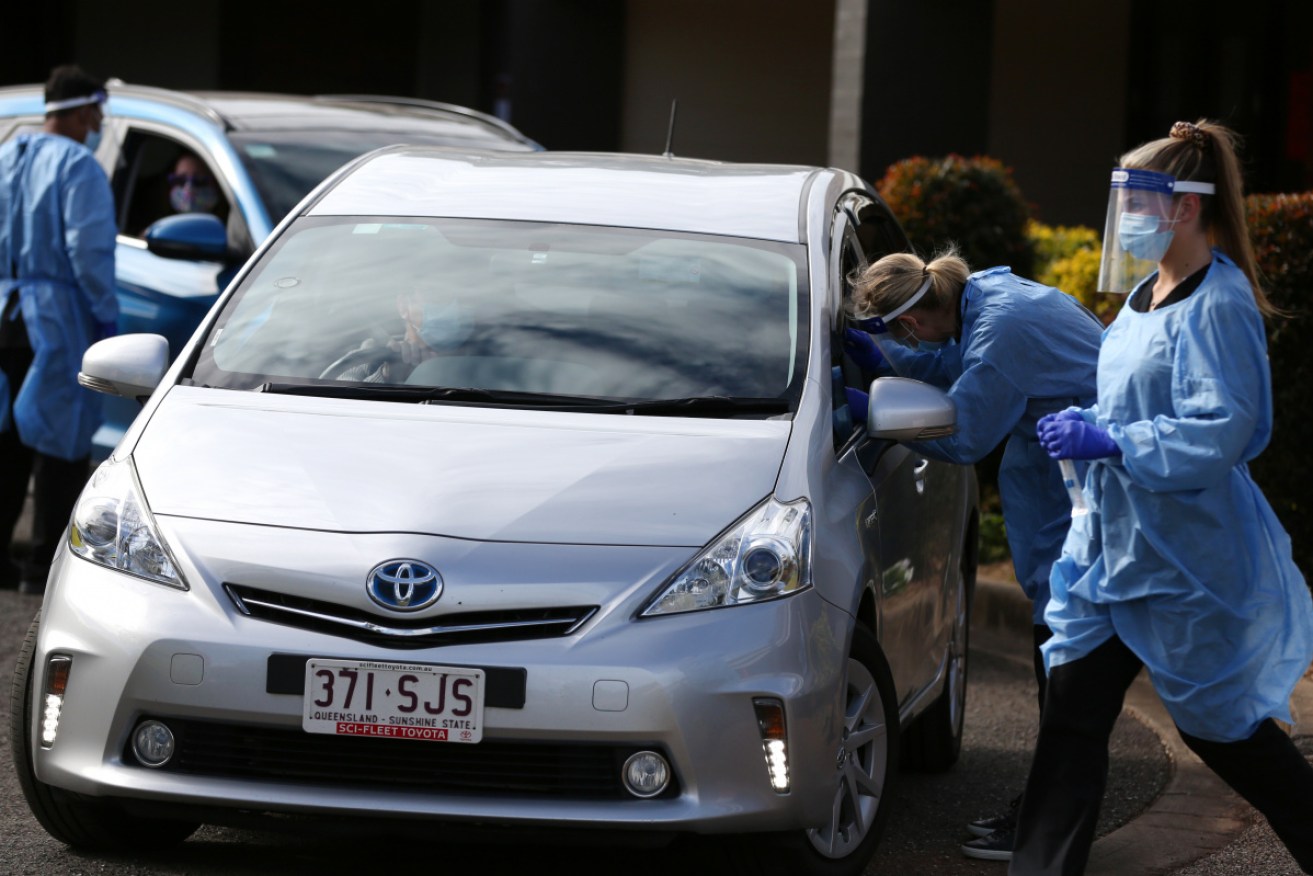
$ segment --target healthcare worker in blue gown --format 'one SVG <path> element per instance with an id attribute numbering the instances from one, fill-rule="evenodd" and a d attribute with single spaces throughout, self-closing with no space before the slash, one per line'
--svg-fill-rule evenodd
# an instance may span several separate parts
<path id="1" fill-rule="evenodd" d="M 106 94 L 102 83 L 74 66 L 55 68 L 45 87 L 45 121 L 40 133 L 22 134 L 0 147 L 0 526 L 0 585 L 19 586 L 26 592 L 43 593 L 47 570 L 87 474 L 91 437 L 102 420 L 97 396 L 76 383 L 83 352 L 93 341 L 112 332 L 118 315 L 114 283 L 115 218 L 110 186 L 90 147 L 98 140 Z M 34 476 L 34 512 L 31 554 L 22 572 L 9 555 L 13 532 L 25 500 L 29 476 Z"/>
<path id="2" fill-rule="evenodd" d="M 1130 151 L 1115 170 L 1100 288 L 1115 291 L 1147 272 L 1106 334 L 1099 356 L 1097 404 L 1044 419 L 1037 428 L 1051 456 L 1091 461 L 1083 487 L 1091 513 L 1075 520 L 1051 579 L 1051 598 L 1045 617 L 1054 634 L 1044 647 L 1050 682 L 1035 754 L 1023 799 L 1010 874 L 1081 874 L 1087 861 L 1106 778 L 1108 738 L 1128 687 L 1143 665 L 1188 747 L 1264 815 L 1305 873 L 1313 873 L 1313 769 L 1274 720 L 1289 720 L 1288 698 L 1313 657 L 1313 601 L 1292 557 L 1290 540 L 1247 469 L 1269 440 L 1273 415 L 1263 316 L 1276 315 L 1260 288 L 1248 237 L 1234 134 L 1220 125 L 1203 122 L 1174 124 L 1169 136 Z"/>
<path id="3" fill-rule="evenodd" d="M 1034 664 L 1042 708 L 1045 677 L 1038 647 L 1049 635 L 1043 621 L 1051 566 L 1058 557 L 1071 520 L 1072 506 L 1057 463 L 1041 449 L 1034 430 L 1040 417 L 1072 406 L 1092 404 L 1102 323 L 1072 296 L 1013 274 L 1006 266 L 975 272 L 951 250 L 927 262 L 908 252 L 888 255 L 866 268 L 853 284 L 852 308 L 874 334 L 848 329 L 846 349 L 867 370 L 918 379 L 945 389 L 957 408 L 957 432 L 950 437 L 908 445 L 928 457 L 959 464 L 975 464 L 1006 440 L 998 477 L 1002 511 L 1017 580 L 1033 604 Z M 977 837 L 961 847 L 964 855 L 1005 861 L 1011 848 L 1017 800 L 1007 812 L 971 822 L 966 829 Z M 877 342 L 890 336 L 905 343 Z"/>

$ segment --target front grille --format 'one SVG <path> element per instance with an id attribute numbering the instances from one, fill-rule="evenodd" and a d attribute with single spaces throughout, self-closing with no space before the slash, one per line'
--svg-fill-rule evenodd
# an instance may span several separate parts
<path id="1" fill-rule="evenodd" d="M 334 736 L 293 730 L 157 717 L 174 731 L 178 752 L 164 770 L 211 777 L 265 779 L 319 785 L 350 785 L 424 791 L 545 795 L 584 799 L 632 799 L 621 783 L 622 764 L 640 747 L 593 744 L 548 744 L 493 741 L 465 744 Z M 124 753 L 125 763 L 136 764 L 129 744 Z M 662 796 L 675 795 L 673 785 Z"/>
<path id="2" fill-rule="evenodd" d="M 454 613 L 435 618 L 420 618 L 385 616 L 330 602 L 294 596 L 228 582 L 224 587 L 239 609 L 246 615 L 267 621 L 311 631 L 330 634 L 381 647 L 396 649 L 417 649 L 453 644 L 493 642 L 566 636 L 574 632 L 598 610 L 596 606 L 529 608 Z"/>

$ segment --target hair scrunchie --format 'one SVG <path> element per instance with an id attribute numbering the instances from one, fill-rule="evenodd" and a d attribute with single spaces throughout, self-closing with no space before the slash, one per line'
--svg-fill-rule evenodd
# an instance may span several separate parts
<path id="1" fill-rule="evenodd" d="M 1174 139 L 1185 140 L 1190 142 L 1199 149 L 1205 148 L 1208 143 L 1208 135 L 1194 123 L 1180 121 L 1174 123 L 1170 131 L 1170 137 Z"/>

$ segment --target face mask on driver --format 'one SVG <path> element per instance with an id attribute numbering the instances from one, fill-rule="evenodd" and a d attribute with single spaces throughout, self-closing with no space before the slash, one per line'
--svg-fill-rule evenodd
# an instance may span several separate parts
<path id="1" fill-rule="evenodd" d="M 472 328 L 463 308 L 454 301 L 444 305 L 424 304 L 423 319 L 417 330 L 422 341 L 431 348 L 436 350 L 458 346 L 466 340 Z"/>
<path id="2" fill-rule="evenodd" d="M 170 203 L 175 212 L 211 212 L 218 203 L 218 191 L 212 186 L 198 186 L 191 183 L 181 183 L 170 187 Z"/>

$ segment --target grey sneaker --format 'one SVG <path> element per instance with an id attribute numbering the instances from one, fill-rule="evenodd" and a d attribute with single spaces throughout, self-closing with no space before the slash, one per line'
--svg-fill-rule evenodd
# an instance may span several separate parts
<path id="1" fill-rule="evenodd" d="M 980 837 L 963 844 L 960 848 L 963 854 L 968 857 L 984 860 L 1011 861 L 1015 837 L 1015 829 L 1010 828 L 1005 830 L 998 830 L 984 837 Z"/>

